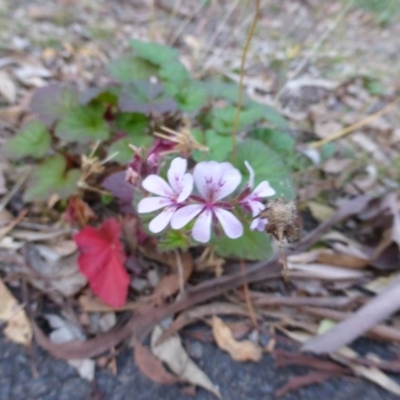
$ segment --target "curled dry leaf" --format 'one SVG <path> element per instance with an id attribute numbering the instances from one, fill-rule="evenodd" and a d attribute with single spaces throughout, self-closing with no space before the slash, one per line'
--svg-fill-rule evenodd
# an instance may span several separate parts
<path id="1" fill-rule="evenodd" d="M 180 287 L 179 270 L 178 261 L 175 252 L 155 253 L 154 250 L 142 249 L 146 257 L 159 262 L 170 266 L 173 271 L 173 273 L 162 278 L 156 287 L 152 295 L 152 300 L 155 304 L 159 304 L 163 303 L 165 299 L 179 291 Z M 179 254 L 183 271 L 183 282 L 186 283 L 192 274 L 194 267 L 193 258 L 189 252 Z"/>
<path id="2" fill-rule="evenodd" d="M 31 326 L 22 305 L 19 305 L 17 301 L 5 285 L 1 279 L 0 281 L 0 321 L 6 322 L 6 326 L 4 330 L 4 335 L 12 341 L 24 345 L 28 345 L 31 343 L 32 335 L 32 331 Z"/>
<path id="3" fill-rule="evenodd" d="M 254 343 L 248 340 L 241 341 L 237 341 L 234 337 L 232 332 L 228 326 L 217 316 L 213 316 L 212 323 L 212 327 L 213 335 L 219 348 L 229 353 L 233 360 L 242 362 L 249 361 L 259 361 L 262 357 L 262 351 L 261 347 Z"/>
<path id="4" fill-rule="evenodd" d="M 68 241 L 65 243 L 60 242 L 53 247 L 42 245 L 36 245 L 29 243 L 25 245 L 24 252 L 25 259 L 29 268 L 22 266 L 23 272 L 31 284 L 40 290 L 50 294 L 55 299 L 60 299 L 60 295 L 67 297 L 75 294 L 81 290 L 87 283 L 87 279 L 78 271 L 76 248 L 72 242 Z M 68 254 L 72 251 L 72 255 L 62 256 Z"/>
<path id="5" fill-rule="evenodd" d="M 158 339 L 163 332 L 163 329 L 159 326 L 155 326 L 151 338 L 151 348 L 153 353 L 162 361 L 167 364 L 170 369 L 180 378 L 185 381 L 208 390 L 219 399 L 221 399 L 221 395 L 218 389 L 210 380 L 207 376 L 190 358 L 182 345 L 180 337 L 177 335 L 170 337 L 160 344 L 156 345 Z"/>
<path id="6" fill-rule="evenodd" d="M 153 381 L 162 384 L 173 384 L 181 381 L 178 377 L 168 372 L 162 364 L 160 360 L 153 355 L 147 348 L 140 343 L 140 341 L 135 338 L 133 339 L 134 349 L 134 354 L 135 362 L 138 367 L 143 374 Z"/>

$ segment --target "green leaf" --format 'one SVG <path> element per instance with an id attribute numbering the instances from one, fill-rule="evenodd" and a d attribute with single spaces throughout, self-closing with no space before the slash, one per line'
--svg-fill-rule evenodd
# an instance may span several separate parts
<path id="1" fill-rule="evenodd" d="M 55 131 L 56 136 L 67 142 L 72 142 L 87 143 L 92 141 L 107 140 L 110 135 L 108 124 L 103 117 L 105 108 L 100 105 L 89 105 L 87 106 L 78 106 L 69 112 L 60 120 L 56 126 Z"/>
<path id="2" fill-rule="evenodd" d="M 226 258 L 237 258 L 254 261 L 271 258 L 273 251 L 269 237 L 265 232 L 251 231 L 248 226 L 244 226 L 244 235 L 237 239 L 230 239 L 226 237 L 218 238 L 214 238 L 211 243 L 214 244 L 216 253 L 220 256 Z"/>
<path id="3" fill-rule="evenodd" d="M 160 66 L 172 60 L 177 59 L 179 54 L 177 50 L 165 45 L 160 44 L 152 42 L 145 42 L 135 39 L 131 39 L 129 42 L 131 46 L 136 52 L 139 57 L 156 65 Z"/>
<path id="4" fill-rule="evenodd" d="M 180 231 L 176 230 L 169 229 L 166 233 L 164 237 L 158 242 L 158 251 L 170 251 L 178 249 L 185 251 L 189 246 L 189 240 L 186 234 Z"/>
<path id="5" fill-rule="evenodd" d="M 290 127 L 286 119 L 276 110 L 272 107 L 267 105 L 253 102 L 249 108 L 253 109 L 255 114 L 259 116 L 264 120 L 268 122 L 272 127 L 277 128 L 289 129 Z"/>
<path id="6" fill-rule="evenodd" d="M 75 88 L 59 84 L 52 84 L 35 90 L 31 100 L 30 107 L 31 111 L 35 113 L 41 121 L 50 126 L 51 125 L 58 120 L 66 113 L 73 108 L 79 103 L 79 93 Z"/>
<path id="7" fill-rule="evenodd" d="M 233 104 L 237 104 L 238 97 L 239 91 L 239 87 L 236 83 L 230 82 L 226 82 L 219 80 L 213 80 L 204 82 L 204 87 L 206 91 L 209 98 L 216 99 L 223 99 Z M 250 101 L 249 97 L 245 94 L 243 95 L 242 104 L 245 107 Z"/>
<path id="8" fill-rule="evenodd" d="M 112 160 L 122 164 L 126 164 L 132 160 L 133 154 L 132 150 L 130 149 L 129 144 L 133 144 L 136 147 L 143 147 L 145 148 L 150 146 L 153 140 L 153 138 L 149 135 L 138 135 L 135 137 L 131 136 L 123 138 L 112 143 L 108 150 L 107 156 L 110 156 L 116 153 L 119 153 Z"/>
<path id="9" fill-rule="evenodd" d="M 233 126 L 237 110 L 235 106 L 228 106 L 223 108 L 213 110 L 212 115 L 212 119 L 211 123 L 213 127 L 218 133 L 223 134 L 231 134 L 233 130 Z M 258 121 L 262 120 L 264 115 L 262 109 L 258 107 L 252 107 L 241 111 L 239 117 L 239 124 L 238 129 L 240 130 L 247 126 L 251 125 Z"/>
<path id="10" fill-rule="evenodd" d="M 17 160 L 27 156 L 30 156 L 34 158 L 40 158 L 44 157 L 51 147 L 51 137 L 46 125 L 38 121 L 33 121 L 29 123 L 6 144 L 2 152 L 9 158 Z"/>
<path id="11" fill-rule="evenodd" d="M 244 142 L 240 143 L 237 150 L 235 165 L 241 172 L 243 176 L 243 183 L 249 180 L 249 174 L 243 162 L 248 161 L 254 170 L 255 175 L 254 188 L 262 181 L 267 180 L 276 192 L 276 197 L 282 196 L 288 200 L 294 199 L 296 194 L 294 186 L 289 169 L 276 152 L 258 140 L 249 139 Z"/>
<path id="12" fill-rule="evenodd" d="M 77 188 L 77 184 L 80 178 L 81 173 L 79 169 L 72 169 L 66 172 L 66 161 L 64 157 L 60 155 L 55 155 L 45 160 L 41 165 L 39 165 L 33 174 L 28 187 L 24 194 L 24 201 L 35 201 L 48 199 L 51 195 L 56 194 L 62 199 L 67 198 L 75 192 Z"/>
<path id="13" fill-rule="evenodd" d="M 91 104 L 102 104 L 116 106 L 118 101 L 118 97 L 120 89 L 119 86 L 109 85 L 111 86 L 96 88 L 98 87 L 93 87 L 86 90 L 80 97 L 80 103 L 84 105 Z"/>
<path id="14" fill-rule="evenodd" d="M 171 61 L 162 65 L 159 71 L 159 76 L 164 83 L 170 83 L 174 85 L 179 89 L 179 86 L 176 85 L 182 84 L 190 80 L 190 76 L 184 65 L 180 61 L 176 60 Z"/>
<path id="15" fill-rule="evenodd" d="M 192 153 L 192 157 L 196 162 L 205 161 L 211 160 L 219 162 L 225 161 L 227 157 L 232 150 L 232 139 L 230 136 L 217 134 L 214 130 L 208 130 L 204 132 L 194 128 L 191 132 L 195 139 L 200 143 L 205 145 L 209 148 L 209 152 L 203 152 L 198 150 Z"/>
<path id="16" fill-rule="evenodd" d="M 121 111 L 128 112 L 135 112 L 145 114 L 147 115 L 162 114 L 169 112 L 175 112 L 177 109 L 177 105 L 174 99 L 164 93 L 164 87 L 160 84 L 155 84 L 145 81 L 133 82 L 125 87 L 124 88 L 120 96 L 118 105 Z"/>
<path id="17" fill-rule="evenodd" d="M 263 142 L 282 156 L 286 156 L 292 154 L 295 148 L 295 140 L 292 136 L 287 133 L 283 132 L 278 129 L 272 128 L 258 128 L 253 130 L 249 133 L 249 137 L 259 140 Z"/>
<path id="18" fill-rule="evenodd" d="M 134 80 L 145 80 L 153 76 L 157 75 L 158 71 L 158 67 L 151 63 L 145 60 L 133 55 L 128 55 L 119 58 L 113 61 L 108 65 L 108 69 L 113 77 L 117 80 L 124 83 L 133 81 Z"/>
<path id="19" fill-rule="evenodd" d="M 190 112 L 198 110 L 204 106 L 206 102 L 206 95 L 205 91 L 200 83 L 196 82 L 191 82 L 181 87 L 178 93 L 174 97 L 178 104 L 179 110 L 186 112 Z"/>
<path id="20" fill-rule="evenodd" d="M 139 113 L 121 113 L 116 116 L 116 128 L 121 131 L 125 132 L 128 135 L 136 137 L 136 136 L 144 134 L 149 125 L 149 119 L 146 115 Z"/>

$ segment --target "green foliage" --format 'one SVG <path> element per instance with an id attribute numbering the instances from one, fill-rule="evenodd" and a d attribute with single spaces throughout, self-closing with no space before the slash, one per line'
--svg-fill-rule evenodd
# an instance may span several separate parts
<path id="1" fill-rule="evenodd" d="M 362 8 L 373 13 L 377 16 L 379 22 L 382 26 L 386 26 L 391 21 L 393 17 L 398 16 L 400 11 L 400 2 L 397 0 L 354 0 L 354 6 Z"/>
<path id="2" fill-rule="evenodd" d="M 127 55 L 113 61 L 108 65 L 108 69 L 113 77 L 120 82 L 124 83 L 131 82 L 135 80 L 144 80 L 156 75 L 158 71 L 157 67 L 145 60 L 139 58 L 133 55 Z"/>
<path id="3" fill-rule="evenodd" d="M 130 112 L 141 113 L 147 115 L 156 115 L 177 111 L 177 105 L 174 99 L 167 95 L 164 91 L 162 85 L 152 83 L 144 81 L 139 82 L 134 82 L 130 85 L 124 88 L 119 99 L 118 105 L 121 111 L 126 112 Z"/>
<path id="4" fill-rule="evenodd" d="M 31 99 L 30 108 L 38 117 L 41 121 L 49 125 L 51 125 L 73 108 L 75 107 L 79 99 L 79 93 L 75 88 L 59 84 L 53 84 L 37 89 Z"/>
<path id="5" fill-rule="evenodd" d="M 157 43 L 140 41 L 132 38 L 129 42 L 131 46 L 139 57 L 149 62 L 158 66 L 164 65 L 169 62 L 177 58 L 179 54 L 177 50 L 170 47 L 162 45 Z"/>
<path id="6" fill-rule="evenodd" d="M 209 149 L 208 153 L 200 151 L 195 151 L 192 156 L 196 162 L 203 161 L 212 160 L 220 162 L 225 161 L 232 150 L 232 137 L 224 135 L 220 135 L 213 130 L 208 130 L 204 132 L 204 133 L 197 129 L 193 129 L 192 134 L 199 143 L 206 145 Z"/>
<path id="7" fill-rule="evenodd" d="M 276 190 L 276 197 L 283 196 L 285 199 L 290 200 L 295 198 L 295 190 L 290 171 L 283 161 L 275 151 L 258 140 L 249 139 L 244 142 L 239 144 L 236 157 L 235 165 L 241 172 L 246 182 L 250 177 L 244 162 L 248 161 L 254 170 L 255 174 L 254 186 L 258 185 L 261 181 L 265 180 L 269 181 L 270 185 Z"/>
<path id="8" fill-rule="evenodd" d="M 103 118 L 104 112 L 104 107 L 95 105 L 90 105 L 86 106 L 77 106 L 71 110 L 60 120 L 56 126 L 55 131 L 56 136 L 68 142 L 88 143 L 94 141 L 100 141 L 108 139 L 110 135 L 108 124 Z"/>
<path id="9" fill-rule="evenodd" d="M 271 258 L 273 252 L 269 236 L 265 232 L 251 231 L 247 225 L 244 225 L 244 235 L 237 239 L 230 239 L 226 237 L 214 238 L 212 242 L 215 246 L 215 250 L 219 256 L 229 258 L 238 258 L 246 260 L 252 260 L 254 261 Z"/>
<path id="10" fill-rule="evenodd" d="M 24 200 L 28 201 L 47 200 L 51 195 L 56 194 L 62 199 L 67 198 L 76 191 L 78 182 L 81 174 L 79 169 L 73 169 L 66 171 L 66 161 L 64 157 L 60 155 L 55 155 L 45 160 L 41 165 L 39 165 L 32 175 L 31 183 L 24 194 Z"/>
<path id="11" fill-rule="evenodd" d="M 24 157 L 29 156 L 40 159 L 45 156 L 50 149 L 51 143 L 51 137 L 47 129 L 46 125 L 38 121 L 33 121 L 29 123 L 6 144 L 3 150 L 4 154 L 11 159 L 18 160 Z"/>
<path id="12" fill-rule="evenodd" d="M 189 240 L 187 235 L 183 232 L 175 230 L 169 229 L 165 234 L 162 239 L 159 240 L 158 245 L 158 250 L 163 252 L 178 249 L 185 251 L 189 246 Z"/>
<path id="13" fill-rule="evenodd" d="M 275 128 L 257 128 L 249 133 L 249 137 L 256 139 L 261 141 L 267 145 L 272 149 L 282 156 L 289 156 L 293 154 L 295 146 L 295 139 L 290 135 Z"/>

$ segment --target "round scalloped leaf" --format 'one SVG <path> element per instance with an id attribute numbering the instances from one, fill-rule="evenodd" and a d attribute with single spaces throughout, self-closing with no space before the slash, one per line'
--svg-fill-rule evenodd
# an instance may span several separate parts
<path id="1" fill-rule="evenodd" d="M 265 232 L 251 231 L 248 226 L 244 226 L 244 235 L 237 239 L 231 239 L 226 237 L 216 238 L 212 240 L 212 242 L 218 255 L 224 258 L 237 258 L 254 261 L 271 258 L 273 251 L 269 236 Z"/>
<path id="2" fill-rule="evenodd" d="M 51 147 L 51 137 L 45 124 L 38 121 L 32 121 L 23 127 L 23 129 L 14 136 L 4 147 L 3 151 L 1 152 L 11 159 L 17 160 L 27 156 L 35 158 L 43 158 Z"/>
<path id="3" fill-rule="evenodd" d="M 61 198 L 67 198 L 77 191 L 77 185 L 81 175 L 81 171 L 78 169 L 72 169 L 66 172 L 66 161 L 64 157 L 58 154 L 47 159 L 40 165 L 35 170 L 30 180 L 29 185 L 24 194 L 24 201 L 32 201 L 47 200 L 52 195 L 56 194 Z"/>
<path id="4" fill-rule="evenodd" d="M 296 195 L 294 184 L 289 169 L 276 152 L 258 140 L 247 139 L 247 140 L 239 144 L 237 151 L 235 165 L 240 171 L 243 177 L 243 182 L 247 182 L 249 178 L 249 174 L 244 162 L 248 161 L 254 170 L 255 175 L 254 188 L 262 181 L 267 180 L 276 192 L 275 198 L 282 196 L 288 200 L 294 199 Z"/>
<path id="5" fill-rule="evenodd" d="M 132 150 L 128 145 L 132 144 L 136 147 L 142 147 L 146 148 L 150 146 L 154 139 L 149 135 L 138 135 L 135 139 L 131 134 L 131 136 L 120 139 L 112 143 L 108 150 L 107 155 L 110 156 L 116 153 L 118 154 L 111 159 L 121 164 L 126 164 L 132 160 L 133 154 Z"/>
<path id="6" fill-rule="evenodd" d="M 117 80 L 124 83 L 129 82 L 136 80 L 145 80 L 153 76 L 157 75 L 158 67 L 147 61 L 136 56 L 132 55 L 128 55 L 119 58 L 110 62 L 108 66 L 108 71 L 109 69 L 111 75 Z"/>
<path id="7" fill-rule="evenodd" d="M 74 87 L 58 84 L 49 84 L 51 85 L 36 89 L 32 97 L 30 104 L 30 109 L 37 115 L 40 120 L 48 125 L 51 125 L 62 117 L 67 112 L 76 106 L 79 102 L 79 93 Z"/>
<path id="8" fill-rule="evenodd" d="M 88 143 L 94 141 L 100 141 L 107 140 L 110 135 L 108 124 L 103 118 L 104 112 L 104 107 L 101 105 L 89 105 L 87 106 L 79 106 L 70 111 L 60 120 L 56 126 L 55 131 L 56 136 L 67 142 L 71 142 Z"/>
<path id="9" fill-rule="evenodd" d="M 167 46 L 158 43 L 150 42 L 146 42 L 134 39 L 131 39 L 129 42 L 132 48 L 136 51 L 137 55 L 143 59 L 148 61 L 156 65 L 160 66 L 174 59 L 178 58 L 179 54 L 177 50 Z"/>

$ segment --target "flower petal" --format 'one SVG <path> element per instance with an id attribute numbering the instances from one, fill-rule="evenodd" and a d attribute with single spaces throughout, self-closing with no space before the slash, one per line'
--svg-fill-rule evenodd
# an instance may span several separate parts
<path id="1" fill-rule="evenodd" d="M 268 223 L 268 219 L 266 218 L 256 218 L 251 222 L 250 229 L 253 230 L 257 230 L 261 232 L 265 231 L 266 226 Z"/>
<path id="2" fill-rule="evenodd" d="M 261 198 L 267 197 L 275 195 L 276 191 L 271 187 L 268 181 L 262 181 L 254 190 L 251 195 L 256 197 Z"/>
<path id="3" fill-rule="evenodd" d="M 192 236 L 197 242 L 205 243 L 209 241 L 211 237 L 212 210 L 204 210 L 198 217 L 195 222 L 192 231 Z"/>
<path id="4" fill-rule="evenodd" d="M 250 198 L 248 198 L 246 203 L 250 208 L 252 212 L 252 217 L 255 217 L 259 215 L 261 211 L 263 211 L 265 208 L 264 204 L 258 201 L 253 200 Z"/>
<path id="5" fill-rule="evenodd" d="M 153 193 L 160 196 L 169 197 L 173 197 L 174 193 L 173 191 L 168 184 L 164 179 L 157 175 L 152 174 L 148 176 L 143 180 L 142 185 L 144 189 L 151 193 Z"/>
<path id="6" fill-rule="evenodd" d="M 154 233 L 158 233 L 165 229 L 170 221 L 176 209 L 175 205 L 171 207 L 166 207 L 163 211 L 150 221 L 149 226 L 149 230 Z"/>
<path id="7" fill-rule="evenodd" d="M 184 174 L 182 178 L 181 183 L 180 193 L 176 201 L 180 203 L 184 201 L 189 197 L 192 192 L 193 188 L 193 177 L 191 174 L 187 173 L 188 174 Z"/>
<path id="8" fill-rule="evenodd" d="M 186 171 L 187 167 L 187 160 L 178 156 L 177 158 L 173 159 L 168 170 L 167 174 L 169 183 L 171 187 L 175 193 L 181 193 L 182 189 L 182 179 Z"/>
<path id="9" fill-rule="evenodd" d="M 214 211 L 225 233 L 229 238 L 234 239 L 239 237 L 243 235 L 243 227 L 241 223 L 237 217 L 230 212 L 221 208 L 215 207 Z"/>
<path id="10" fill-rule="evenodd" d="M 180 229 L 183 227 L 194 218 L 203 210 L 204 206 L 205 205 L 199 204 L 191 204 L 178 209 L 174 214 L 171 221 L 171 227 L 174 229 Z"/>
<path id="11" fill-rule="evenodd" d="M 244 163 L 249 173 L 249 178 L 248 187 L 252 188 L 254 184 L 254 178 L 255 176 L 254 169 L 253 169 L 248 161 L 244 161 Z"/>
<path id="12" fill-rule="evenodd" d="M 240 173 L 237 169 L 233 167 L 229 168 L 225 168 L 222 165 L 223 173 L 218 183 L 218 186 L 215 191 L 214 196 L 214 202 L 222 199 L 233 193 L 240 183 L 242 178 Z M 226 164 L 228 163 L 223 163 Z"/>
<path id="13" fill-rule="evenodd" d="M 221 175 L 221 170 L 218 163 L 214 161 L 204 161 L 198 163 L 195 167 L 193 171 L 193 176 L 195 184 L 201 196 L 207 199 L 213 192 L 213 188 L 216 181 L 218 181 Z"/>
<path id="14" fill-rule="evenodd" d="M 172 203 L 170 199 L 163 197 L 149 197 L 143 199 L 138 203 L 137 210 L 138 213 L 147 213 L 155 211 L 167 206 L 171 204 Z"/>
<path id="15" fill-rule="evenodd" d="M 199 192 L 208 202 L 215 202 L 231 194 L 237 187 L 240 184 L 241 176 L 240 172 L 229 163 L 218 163 L 214 161 L 207 162 L 201 162 L 196 165 L 193 173 L 194 181 Z"/>

